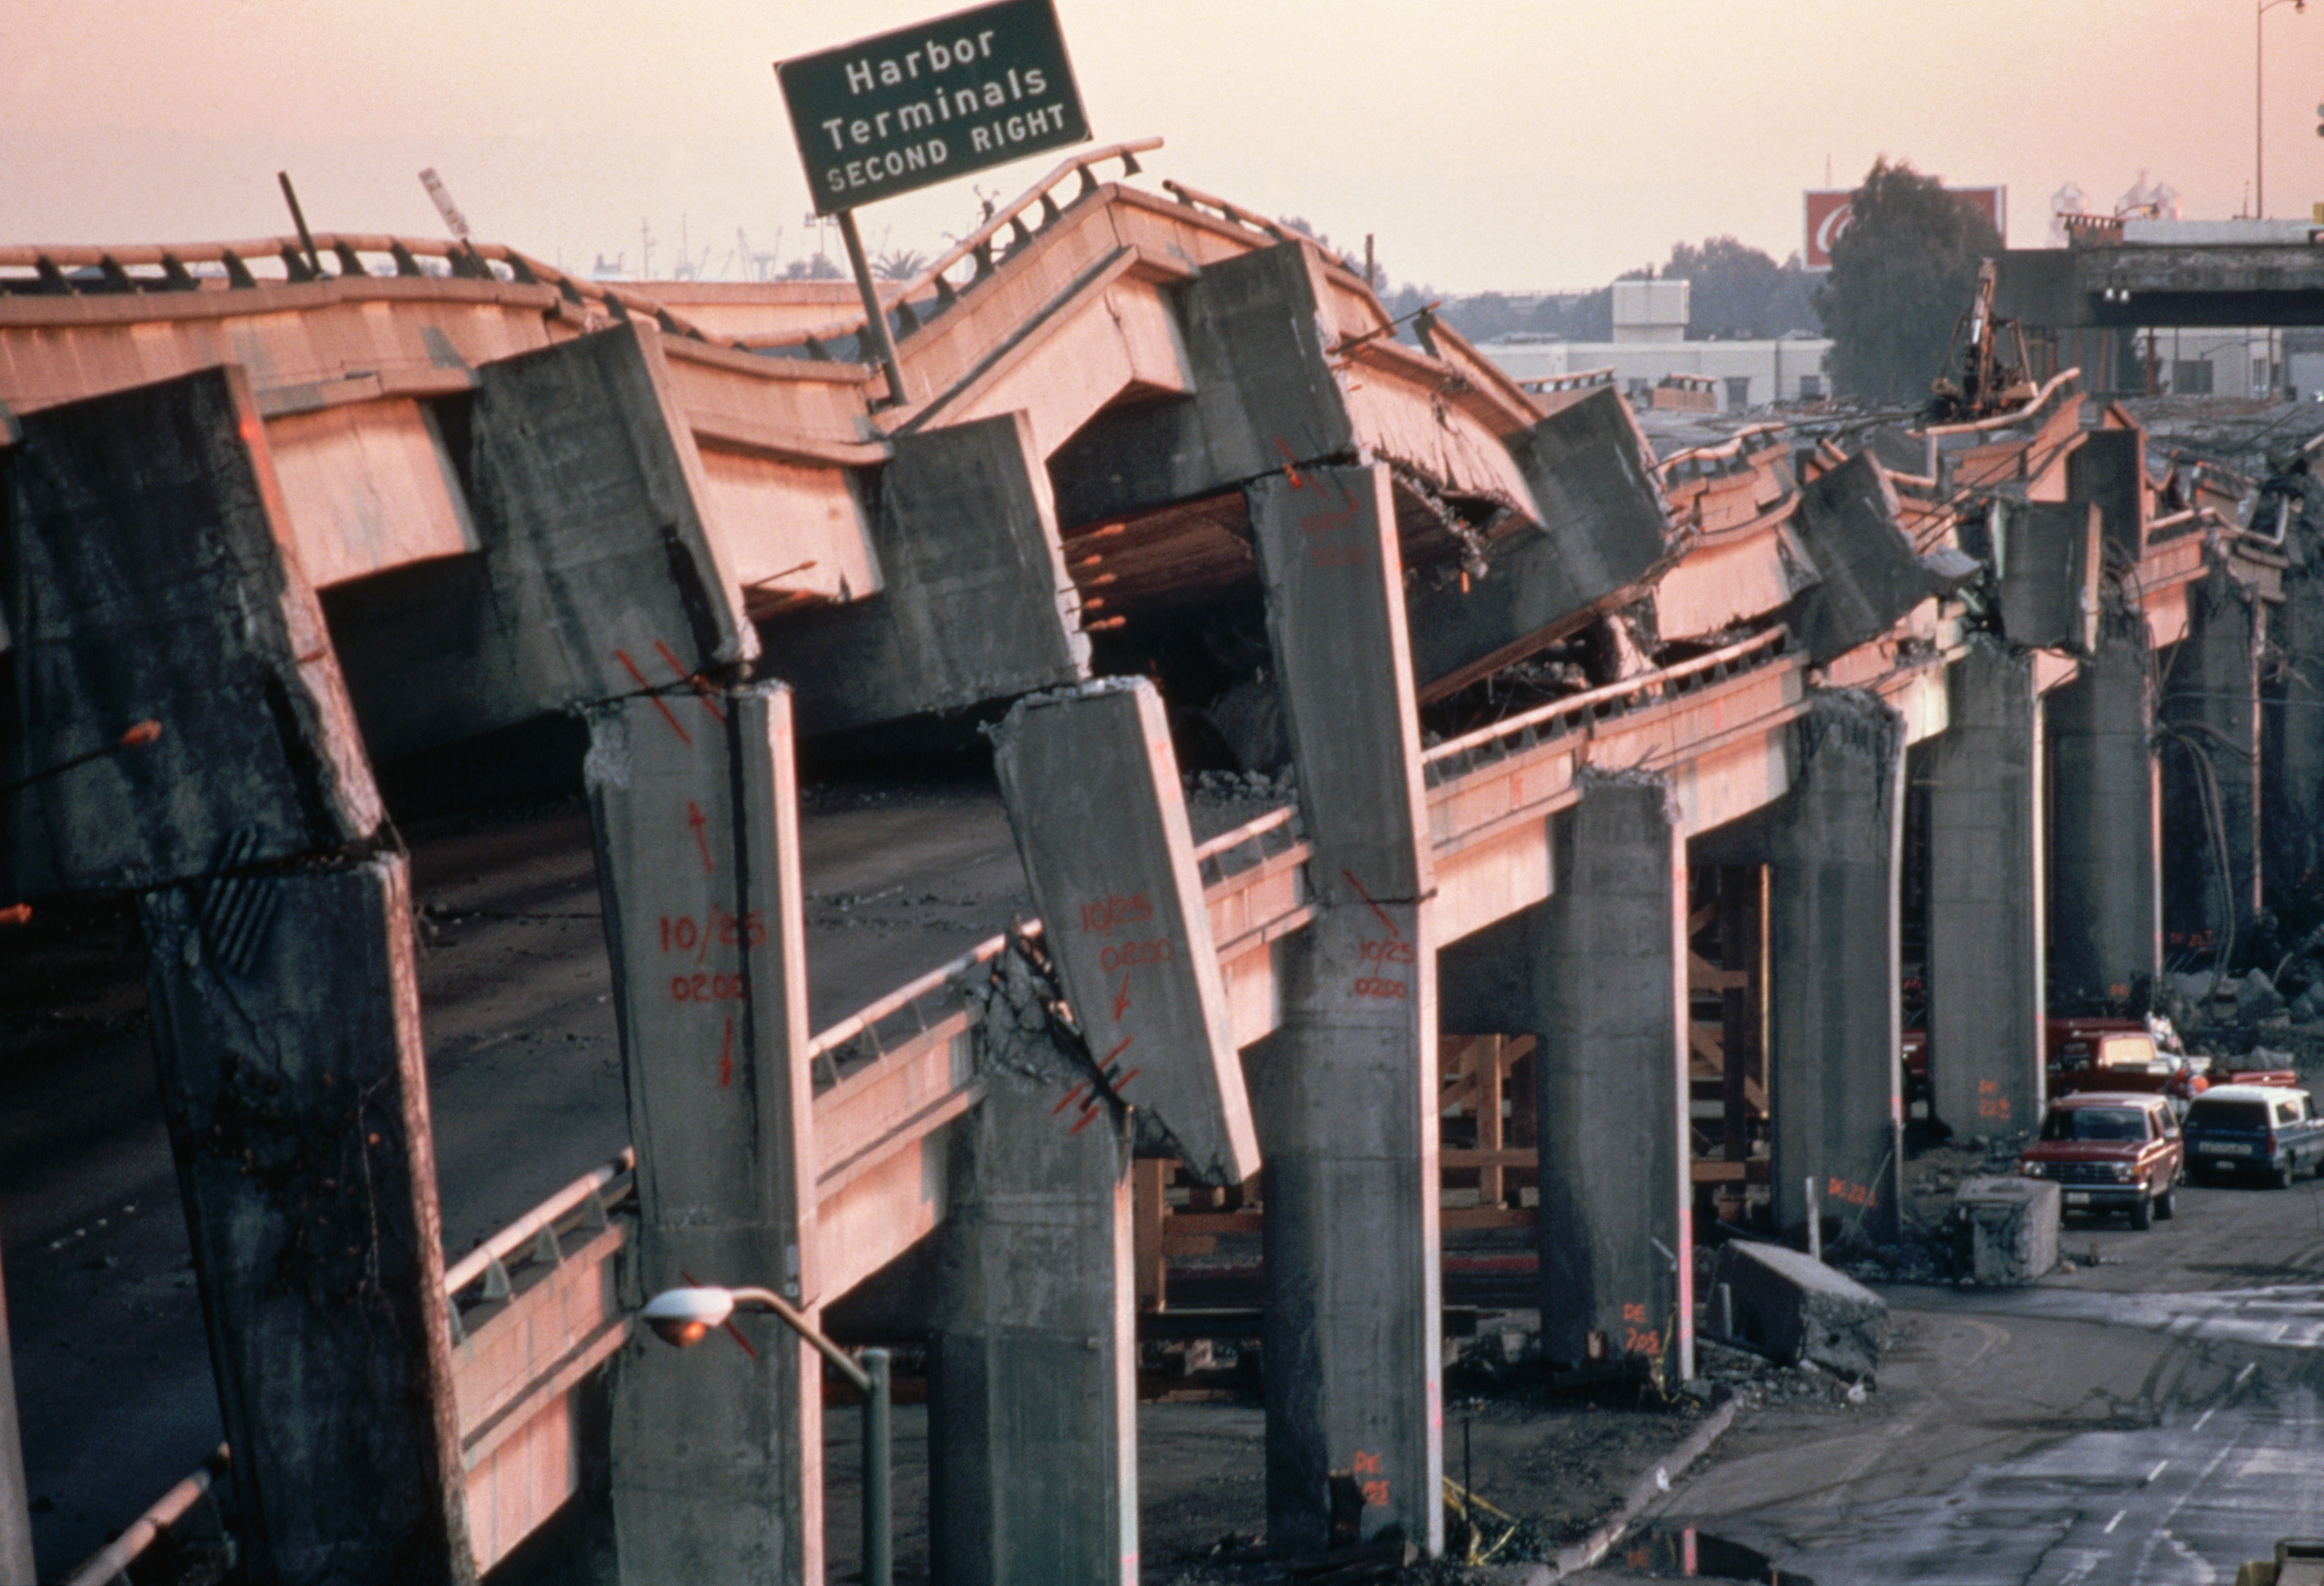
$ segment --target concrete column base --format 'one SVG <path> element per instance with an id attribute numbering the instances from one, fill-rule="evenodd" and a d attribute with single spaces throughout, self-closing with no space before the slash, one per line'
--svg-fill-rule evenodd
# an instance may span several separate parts
<path id="1" fill-rule="evenodd" d="M 1692 1375 L 1692 1212 L 1687 1127 L 1686 859 L 1667 788 L 1657 779 L 1586 776 L 1585 790 L 1559 833 L 1558 892 L 1542 906 L 1535 968 L 1542 1341 L 1545 1356 L 1572 1365 L 1599 1358 L 1677 1356 L 1681 1375 Z"/>
<path id="2" fill-rule="evenodd" d="M 2041 715 L 2029 654 L 1979 637 L 1950 670 L 1949 729 L 1932 744 L 1928 879 L 1931 1075 L 1933 1114 L 1960 1135 L 2008 1135 L 2036 1128 L 2043 1101 L 2043 899 Z"/>
<path id="3" fill-rule="evenodd" d="M 944 1227 L 939 1308 L 932 1350 L 930 1503 L 934 1579 L 965 1586 L 1010 1586 L 1035 1581 L 1065 1586 L 1134 1586 L 1138 1577 L 1134 1273 L 1127 1117 L 1088 1091 L 1088 1074 L 1036 1037 L 1002 1050 L 980 1035 L 986 1097 L 955 1129 L 950 1160 L 952 1215 Z"/>

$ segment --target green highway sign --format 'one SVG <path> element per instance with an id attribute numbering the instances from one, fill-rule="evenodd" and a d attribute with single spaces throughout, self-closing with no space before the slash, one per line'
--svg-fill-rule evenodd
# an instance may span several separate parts
<path id="1" fill-rule="evenodd" d="M 1000 0 L 806 58 L 778 63 L 777 71 L 818 215 L 836 213 L 1091 137 L 1052 0 Z"/>

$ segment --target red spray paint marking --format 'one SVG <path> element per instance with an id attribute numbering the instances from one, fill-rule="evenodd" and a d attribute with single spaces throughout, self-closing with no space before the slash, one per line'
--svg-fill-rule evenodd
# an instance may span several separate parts
<path id="1" fill-rule="evenodd" d="M 715 866 L 706 836 L 706 817 L 694 801 L 688 800 L 687 821 L 696 837 L 706 873 L 715 873 Z"/>
<path id="2" fill-rule="evenodd" d="M 667 644 L 657 637 L 654 641 L 657 651 L 678 677 L 695 689 L 699 701 L 714 718 L 723 724 L 725 718 L 715 700 L 712 698 L 708 684 L 699 674 L 688 670 Z"/>
<path id="3" fill-rule="evenodd" d="M 1088 1087 L 1085 1082 L 1073 1087 L 1059 1102 L 1053 1107 L 1052 1117 L 1062 1113 L 1064 1110 L 1080 1097 Z"/>
<path id="4" fill-rule="evenodd" d="M 1121 984 L 1114 997 L 1113 1018 L 1116 1022 L 1120 1021 L 1130 1002 L 1129 988 L 1130 976 L 1130 972 L 1124 971 Z"/>
<path id="5" fill-rule="evenodd" d="M 1393 936 L 1400 938 L 1401 933 L 1395 922 L 1370 896 L 1350 871 L 1343 868 L 1342 876 Z"/>
<path id="6" fill-rule="evenodd" d="M 641 688 L 646 690 L 662 716 L 685 744 L 691 745 L 691 737 L 660 696 L 650 694 L 651 686 L 625 650 L 617 649 L 614 653 L 617 659 Z"/>
<path id="7" fill-rule="evenodd" d="M 758 1353 L 731 1320 L 724 1323 L 724 1329 L 753 1361 L 759 1359 Z M 701 1286 L 692 1273 L 682 1269 L 681 1277 L 689 1288 Z"/>
<path id="8" fill-rule="evenodd" d="M 733 1046 L 733 1020 L 731 1015 L 725 1021 L 718 1073 L 718 1083 L 721 1089 L 731 1088 L 733 1067 L 732 1053 Z"/>
<path id="9" fill-rule="evenodd" d="M 1134 1040 L 1134 1037 L 1126 1037 L 1111 1050 L 1106 1055 L 1102 1066 L 1110 1067 L 1113 1062 Z"/>
<path id="10" fill-rule="evenodd" d="M 1272 443 L 1285 461 L 1285 473 L 1293 488 L 1303 488 L 1304 482 L 1296 467 L 1296 459 L 1286 442 L 1279 437 L 1273 437 Z"/>

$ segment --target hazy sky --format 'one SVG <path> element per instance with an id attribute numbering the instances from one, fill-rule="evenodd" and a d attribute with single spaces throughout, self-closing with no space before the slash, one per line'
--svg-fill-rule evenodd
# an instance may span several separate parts
<path id="1" fill-rule="evenodd" d="M 1881 153 L 1962 184 L 2007 184 L 2013 244 L 2042 243 L 2051 194 L 2070 179 L 2104 209 L 2146 171 L 2178 189 L 2190 218 L 2239 213 L 2253 180 L 2255 0 L 1596 0 L 1512 4 L 1470 0 L 1056 0 L 1097 140 L 1164 137 L 1147 181 L 1168 175 L 1270 216 L 1298 215 L 1352 251 L 1372 232 L 1389 277 L 1454 291 L 1596 285 L 1685 241 L 1729 233 L 1781 258 L 1800 245 L 1802 189 L 1853 185 Z M 940 0 L 0 0 L 0 244 L 223 240 L 289 231 L 273 173 L 288 168 L 315 228 L 442 235 L 416 171 L 436 166 L 478 234 L 584 272 L 601 253 L 639 267 L 641 222 L 651 226 L 655 273 L 671 271 L 682 232 L 711 273 L 735 269 L 736 233 L 788 261 L 817 244 L 770 63 L 954 9 Z M 2324 193 L 2324 18 L 2282 3 L 2265 14 L 2268 211 L 2298 216 Z M 1012 197 L 1061 156 L 1053 153 L 860 212 L 870 246 L 936 251 L 977 217 L 975 192 Z"/>

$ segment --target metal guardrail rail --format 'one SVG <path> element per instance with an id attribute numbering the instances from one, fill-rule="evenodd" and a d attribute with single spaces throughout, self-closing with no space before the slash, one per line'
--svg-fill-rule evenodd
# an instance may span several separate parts
<path id="1" fill-rule="evenodd" d="M 311 257 L 296 235 L 182 244 L 0 245 L 0 296 L 90 297 L 229 291 L 355 280 L 417 279 L 465 281 L 554 288 L 569 304 L 601 307 L 617 318 L 634 315 L 655 321 L 664 331 L 698 340 L 713 339 L 645 294 L 613 283 L 578 278 L 504 244 L 404 237 L 381 234 L 318 234 Z M 421 260 L 438 262 L 441 272 L 429 270 Z"/>
<path id="2" fill-rule="evenodd" d="M 1037 229 L 1026 224 L 1026 215 L 1038 206 L 1043 229 L 1063 215 L 1050 190 L 1071 175 L 1081 179 L 1075 200 L 1097 190 L 1098 183 L 1090 168 L 1109 159 L 1121 158 L 1127 176 L 1141 170 L 1134 156 L 1163 146 L 1163 139 L 1155 137 L 1113 143 L 1075 155 L 1062 162 L 1005 205 L 996 207 L 980 226 L 936 260 L 890 291 L 881 290 L 882 309 L 900 319 L 899 331 L 908 337 L 928 317 L 950 308 L 962 290 L 992 275 L 999 257 L 995 244 L 1002 230 L 1011 233 L 1010 251 L 1030 244 Z M 824 345 L 840 337 L 862 337 L 870 328 L 867 316 L 860 313 L 834 319 L 807 332 L 789 331 L 742 338 L 734 345 L 754 351 L 805 348 L 810 356 L 829 357 Z M 970 281 L 956 287 L 947 273 L 973 258 L 975 271 Z M 929 293 L 932 302 L 921 309 L 911 308 L 912 299 Z"/>
<path id="3" fill-rule="evenodd" d="M 1431 788 L 1514 752 L 1586 730 L 1591 724 L 1672 699 L 1698 687 L 1779 659 L 1788 651 L 1789 631 L 1779 625 L 1741 641 L 1680 664 L 1547 703 L 1424 751 L 1424 780 Z"/>

